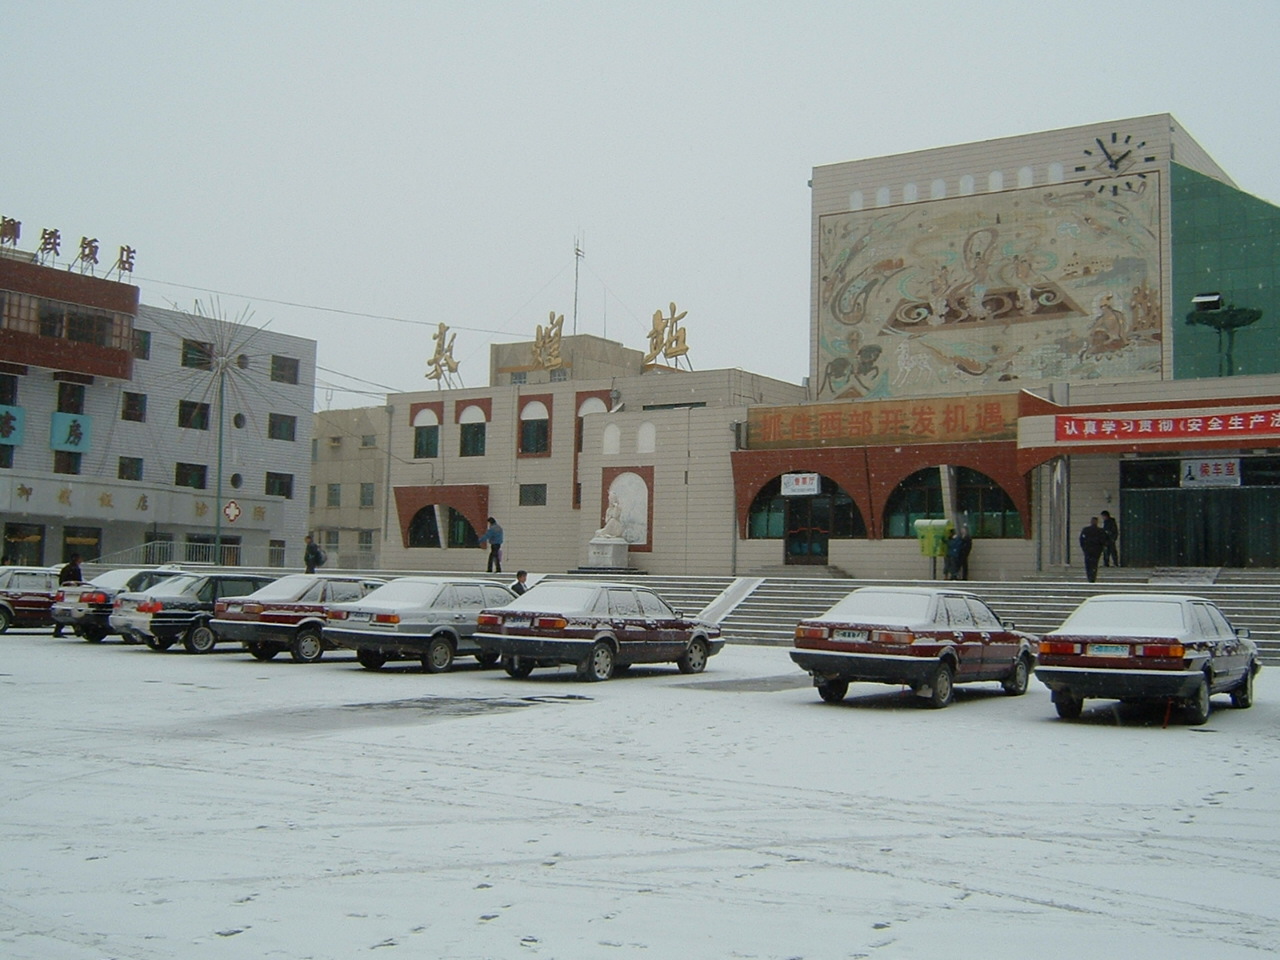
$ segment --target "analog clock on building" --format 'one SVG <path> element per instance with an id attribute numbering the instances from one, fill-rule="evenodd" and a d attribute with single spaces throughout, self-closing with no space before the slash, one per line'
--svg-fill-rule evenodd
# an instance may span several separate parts
<path id="1" fill-rule="evenodd" d="M 1082 150 L 1087 162 L 1075 166 L 1075 172 L 1091 174 L 1084 182 L 1086 186 L 1094 187 L 1099 194 L 1106 193 L 1116 196 L 1123 192 L 1138 193 L 1145 189 L 1146 173 L 1134 171 L 1135 165 L 1155 162 L 1155 156 L 1143 156 L 1142 151 L 1146 144 L 1144 140 L 1135 142 L 1133 136 L 1113 131 L 1106 135 L 1095 137 L 1092 143 Z"/>

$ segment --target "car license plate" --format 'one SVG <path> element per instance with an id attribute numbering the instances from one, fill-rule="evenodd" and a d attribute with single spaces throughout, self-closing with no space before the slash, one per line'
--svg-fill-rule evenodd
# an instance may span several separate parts
<path id="1" fill-rule="evenodd" d="M 1109 657 L 1125 657 L 1129 656 L 1130 648 L 1128 644 L 1103 644 L 1095 643 L 1087 645 L 1087 654 L 1092 656 Z"/>
<path id="2" fill-rule="evenodd" d="M 835 632 L 835 639 L 843 641 L 858 642 L 865 642 L 868 637 L 868 630 L 837 629 Z"/>
<path id="3" fill-rule="evenodd" d="M 511 617 L 504 620 L 504 625 L 509 628 L 513 627 L 518 628 L 526 628 L 531 626 L 531 617 Z"/>
<path id="4" fill-rule="evenodd" d="M 368 621 L 371 615 L 368 611 L 353 611 L 348 614 L 348 619 L 358 621 Z"/>

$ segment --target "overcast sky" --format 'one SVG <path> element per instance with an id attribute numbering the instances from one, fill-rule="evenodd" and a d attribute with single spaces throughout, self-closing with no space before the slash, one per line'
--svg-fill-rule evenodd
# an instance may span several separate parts
<path id="1" fill-rule="evenodd" d="M 82 235 L 99 239 L 104 269 L 122 244 L 137 248 L 134 279 L 145 303 L 190 310 L 197 299 L 225 315 L 318 341 L 318 408 L 380 404 L 384 391 L 423 390 L 437 322 L 450 324 L 465 386 L 487 383 L 489 343 L 528 340 L 554 309 L 573 332 L 575 237 L 582 245 L 576 329 L 645 349 L 652 314 L 674 300 L 682 311 L 695 369 L 738 367 L 798 383 L 808 373 L 809 177 L 817 165 L 1168 111 L 1250 194 L 1280 202 L 1280 137 L 1275 92 L 1280 85 L 1280 2 L 1075 2 L 755 3 L 385 2 L 76 2 L 0 0 L 4 68 L 0 214 L 22 221 L 21 249 L 35 250 L 43 227 L 61 230 L 63 265 L 75 258 Z"/>

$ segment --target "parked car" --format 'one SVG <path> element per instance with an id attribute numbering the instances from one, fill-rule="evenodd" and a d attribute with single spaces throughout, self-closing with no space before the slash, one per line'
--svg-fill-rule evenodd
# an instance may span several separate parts
<path id="1" fill-rule="evenodd" d="M 53 625 L 51 609 L 58 586 L 58 568 L 24 567 L 0 567 L 0 633 L 7 631 L 10 626 L 25 627 L 43 627 Z"/>
<path id="2" fill-rule="evenodd" d="M 976 595 L 959 590 L 923 587 L 866 587 L 854 590 L 819 617 L 802 620 L 797 624 L 791 659 L 810 674 L 821 698 L 830 704 L 843 700 L 851 681 L 908 685 L 934 708 L 946 707 L 952 701 L 955 683 L 998 680 L 1009 695 L 1024 695 L 1035 663 L 1035 637 L 1006 624 Z"/>
<path id="3" fill-rule="evenodd" d="M 76 634 L 89 642 L 99 642 L 112 633 L 110 618 L 116 595 L 121 592 L 145 590 L 160 581 L 184 572 L 181 568 L 174 566 L 145 568 L 118 568 L 106 571 L 86 583 L 61 585 L 55 595 L 50 614 L 54 622 L 71 627 Z"/>
<path id="4" fill-rule="evenodd" d="M 414 576 L 395 579 L 369 593 L 361 600 L 327 606 L 323 638 L 334 645 L 355 650 L 358 662 L 367 669 L 378 669 L 391 659 L 419 659 L 425 671 L 433 673 L 448 671 L 457 656 L 474 655 L 482 665 L 493 665 L 498 656 L 485 654 L 474 641 L 478 613 L 484 608 L 504 604 L 515 596 L 506 586 L 493 582 L 461 578 Z"/>
<path id="5" fill-rule="evenodd" d="M 1234 706 L 1244 708 L 1252 706 L 1254 677 L 1261 668 L 1256 647 L 1247 629 L 1234 629 L 1215 604 L 1200 597 L 1171 594 L 1113 594 L 1090 597 L 1082 602 L 1058 628 L 1041 638 L 1038 677 L 1050 690 L 1059 717 L 1078 719 L 1087 697 L 1182 705 L 1191 724 L 1202 724 L 1209 718 L 1211 695 L 1229 692 Z"/>
<path id="6" fill-rule="evenodd" d="M 166 650 L 180 639 L 188 653 L 208 653 L 220 639 L 210 626 L 215 601 L 225 597 L 246 595 L 273 581 L 273 576 L 233 573 L 200 574 L 188 573 L 170 577 L 141 592 L 127 592 L 116 595 L 109 625 L 124 636 L 139 640 L 155 650 Z"/>
<path id="7" fill-rule="evenodd" d="M 489 656 L 501 656 L 504 669 L 512 677 L 526 677 L 535 667 L 576 664 L 580 678 L 601 682 L 637 663 L 675 662 L 682 673 L 698 673 L 704 669 L 708 658 L 721 650 L 724 644 L 718 625 L 678 613 L 652 589 L 627 584 L 592 581 L 542 581 L 505 607 L 487 609 L 481 613 L 476 641 Z"/>
<path id="8" fill-rule="evenodd" d="M 359 599 L 388 581 L 382 579 L 321 574 L 296 574 L 283 577 L 244 597 L 229 597 L 216 601 L 210 625 L 220 640 L 241 642 L 250 654 L 260 660 L 269 660 L 287 649 L 296 662 L 310 663 L 320 660 L 325 650 L 335 648 L 322 638 L 326 605 Z"/>

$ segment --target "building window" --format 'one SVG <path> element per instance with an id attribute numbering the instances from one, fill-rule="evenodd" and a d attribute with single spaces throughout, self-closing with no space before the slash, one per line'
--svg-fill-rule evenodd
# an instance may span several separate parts
<path id="1" fill-rule="evenodd" d="M 316 507 L 317 500 L 316 493 L 316 485 L 311 485 L 309 489 L 309 509 L 314 510 Z"/>
<path id="2" fill-rule="evenodd" d="M 376 531 L 372 530 L 358 530 L 358 550 L 363 555 L 368 555 L 373 553 L 375 536 Z"/>
<path id="3" fill-rule="evenodd" d="M 377 439 L 376 435 L 361 435 L 361 447 L 366 448 L 372 448 L 377 446 Z"/>
<path id="4" fill-rule="evenodd" d="M 139 422 L 146 422 L 146 415 L 147 395 L 138 393 L 124 392 L 122 396 L 121 420 Z"/>
<path id="5" fill-rule="evenodd" d="M 237 472 L 238 473 L 232 473 L 229 482 L 233 489 L 240 489 L 243 484 L 243 475 Z"/>
<path id="6" fill-rule="evenodd" d="M 265 478 L 265 494 L 271 496 L 278 496 L 288 499 L 292 499 L 293 475 L 280 473 L 267 472 Z"/>
<path id="7" fill-rule="evenodd" d="M 962 519 L 969 526 L 971 535 L 977 538 L 1021 538 L 1023 534 L 1021 517 L 1008 494 L 991 478 L 975 470 L 964 467 L 956 467 L 956 508 Z"/>
<path id="8" fill-rule="evenodd" d="M 118 479 L 132 481 L 141 481 L 143 477 L 143 459 L 139 457 L 127 457 L 121 456 L 118 461 Z"/>
<path id="9" fill-rule="evenodd" d="M 450 506 L 448 518 L 448 546 L 452 548 L 475 548 L 478 544 L 478 537 L 475 530 L 465 516 L 454 508 Z"/>
<path id="10" fill-rule="evenodd" d="M 429 426 L 415 426 L 414 431 L 414 459 L 421 459 L 436 458 L 438 454 L 439 426 L 434 424 Z"/>
<path id="11" fill-rule="evenodd" d="M 988 178 L 988 192 L 997 192 L 1003 190 L 1004 184 L 1003 172 L 998 170 L 989 173 Z"/>
<path id="12" fill-rule="evenodd" d="M 487 425 L 484 421 L 476 423 L 464 423 L 460 425 L 460 445 L 459 456 L 464 457 L 484 456 L 486 451 L 486 431 Z"/>
<path id="13" fill-rule="evenodd" d="M 940 470 L 935 466 L 917 471 L 899 483 L 889 498 L 885 512 L 884 534 L 886 538 L 910 538 L 916 536 L 914 521 L 918 519 L 941 519 L 945 517 Z"/>
<path id="14" fill-rule="evenodd" d="M 330 554 L 336 558 L 339 554 L 339 546 L 340 542 L 339 529 L 324 530 L 324 548 L 327 554 Z"/>
<path id="15" fill-rule="evenodd" d="M 374 483 L 361 483 L 359 493 L 359 503 L 360 507 L 374 507 L 375 487 Z"/>
<path id="16" fill-rule="evenodd" d="M 179 462 L 175 468 L 175 486 L 188 487 L 198 489 L 206 489 L 207 466 L 203 465 L 183 463 Z"/>
<path id="17" fill-rule="evenodd" d="M 209 430 L 210 404 L 192 401 L 179 401 L 178 423 L 179 427 L 200 430 Z"/>
<path id="18" fill-rule="evenodd" d="M 285 556 L 286 550 L 285 541 L 273 539 L 269 541 L 268 556 L 268 565 L 277 568 L 282 568 L 285 564 Z"/>
<path id="19" fill-rule="evenodd" d="M 54 462 L 53 471 L 60 474 L 79 475 L 81 471 L 81 463 L 82 453 L 76 452 L 59 450 L 54 452 Z"/>
<path id="20" fill-rule="evenodd" d="M 14 453 L 14 447 L 11 445 L 0 445 L 0 468 L 11 469 L 13 465 Z"/>
<path id="21" fill-rule="evenodd" d="M 918 201 L 918 190 L 917 185 L 913 182 L 907 182 L 903 188 L 903 203 L 913 203 Z"/>
<path id="22" fill-rule="evenodd" d="M 527 373 L 523 371 L 519 371 L 510 373 L 510 383 L 514 385 L 522 385 L 527 383 Z"/>
<path id="23" fill-rule="evenodd" d="M 547 484 L 520 484 L 519 489 L 519 505 L 524 506 L 545 506 L 547 502 Z"/>
<path id="24" fill-rule="evenodd" d="M 186 339 L 182 340 L 181 360 L 181 366 L 199 369 L 212 370 L 213 349 L 212 344 L 200 341 Z"/>
<path id="25" fill-rule="evenodd" d="M 311 442 L 311 462 L 317 462 L 318 458 L 318 440 L 314 436 Z"/>
<path id="26" fill-rule="evenodd" d="M 524 406 L 520 413 L 519 453 L 525 455 L 544 455 L 550 453 L 549 426 L 549 411 L 541 401 L 531 401 Z"/>
<path id="27" fill-rule="evenodd" d="M 334 508 L 341 506 L 341 483 L 327 483 L 326 504 L 327 507 Z"/>
<path id="28" fill-rule="evenodd" d="M 58 386 L 57 412 L 80 415 L 84 414 L 84 404 L 85 390 L 82 384 L 59 381 Z"/>
<path id="29" fill-rule="evenodd" d="M 150 360 L 151 339 L 151 335 L 150 331 L 135 329 L 132 332 L 132 354 L 135 359 Z"/>
<path id="30" fill-rule="evenodd" d="M 296 416 L 271 413 L 268 419 L 268 436 L 272 439 L 288 441 L 294 441 L 296 436 Z"/>
<path id="31" fill-rule="evenodd" d="M 434 505 L 422 508 L 415 514 L 410 523 L 407 533 L 408 547 L 413 548 L 439 548 L 441 544 Z"/>
<path id="32" fill-rule="evenodd" d="M 16 406 L 18 403 L 18 380 L 17 376 L 10 374 L 0 374 L 0 405 L 11 406 Z"/>
<path id="33" fill-rule="evenodd" d="M 273 355 L 271 359 L 271 370 L 270 377 L 271 381 L 295 384 L 299 383 L 299 361 L 295 358 Z"/>
<path id="34" fill-rule="evenodd" d="M 562 366 L 551 370 L 550 373 L 550 382 L 563 382 L 568 380 L 568 370 Z"/>

